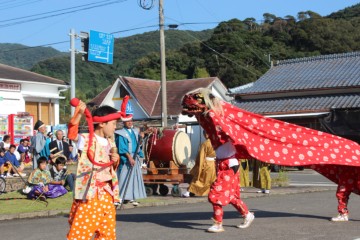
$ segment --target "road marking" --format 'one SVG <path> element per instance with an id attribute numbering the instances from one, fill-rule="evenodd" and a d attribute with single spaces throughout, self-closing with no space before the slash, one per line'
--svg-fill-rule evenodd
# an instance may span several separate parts
<path id="1" fill-rule="evenodd" d="M 298 183 L 290 182 L 290 186 L 332 186 L 336 187 L 337 186 L 336 184 L 328 183 Z"/>

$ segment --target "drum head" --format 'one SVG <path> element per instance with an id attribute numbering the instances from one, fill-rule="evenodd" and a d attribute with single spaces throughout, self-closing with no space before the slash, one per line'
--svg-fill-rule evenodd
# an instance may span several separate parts
<path id="1" fill-rule="evenodd" d="M 191 142 L 189 137 L 185 132 L 179 131 L 174 136 L 172 148 L 173 158 L 174 161 L 177 166 L 184 165 L 186 166 L 190 160 L 191 152 Z"/>

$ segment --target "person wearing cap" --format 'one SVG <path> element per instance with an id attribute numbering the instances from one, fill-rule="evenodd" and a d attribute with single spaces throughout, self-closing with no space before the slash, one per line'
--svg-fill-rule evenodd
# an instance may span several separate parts
<path id="1" fill-rule="evenodd" d="M 45 136 L 44 136 L 46 132 L 46 125 L 40 120 L 38 120 L 35 124 L 33 129 L 37 131 L 36 135 L 31 138 L 31 145 L 33 152 L 33 169 L 37 169 L 37 161 L 41 156 L 40 154 L 43 149 L 44 149 L 46 141 Z"/>
<path id="2" fill-rule="evenodd" d="M 17 148 L 17 151 L 20 155 L 20 162 L 21 162 L 26 166 L 32 163 L 31 162 L 31 161 L 29 153 L 29 139 L 25 138 L 20 140 L 20 143 Z"/>
<path id="3" fill-rule="evenodd" d="M 137 206 L 140 204 L 135 199 L 141 199 L 146 198 L 146 192 L 143 180 L 141 168 L 142 164 L 139 158 L 145 157 L 141 149 L 136 153 L 137 147 L 139 143 L 139 131 L 133 127 L 132 109 L 129 101 L 126 110 L 126 117 L 121 118 L 124 124 L 124 126 L 121 130 L 115 131 L 115 138 L 116 144 L 118 148 L 120 156 L 120 164 L 117 172 L 119 181 L 120 195 L 121 200 L 125 203 L 129 202 L 130 203 L 135 206 Z M 131 174 L 128 173 L 131 171 Z"/>

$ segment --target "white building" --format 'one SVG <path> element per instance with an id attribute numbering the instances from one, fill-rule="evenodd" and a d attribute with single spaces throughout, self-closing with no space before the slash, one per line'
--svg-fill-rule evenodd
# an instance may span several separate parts
<path id="1" fill-rule="evenodd" d="M 2 64 L 0 64 L 0 115 L 7 115 L 27 112 L 34 117 L 34 123 L 39 119 L 48 125 L 54 125 L 59 124 L 59 99 L 62 99 L 60 92 L 67 90 L 70 86 L 64 81 L 21 69 Z"/>

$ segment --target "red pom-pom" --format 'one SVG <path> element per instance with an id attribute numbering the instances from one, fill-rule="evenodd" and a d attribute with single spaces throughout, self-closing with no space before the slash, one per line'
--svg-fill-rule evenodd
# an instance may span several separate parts
<path id="1" fill-rule="evenodd" d="M 78 106 L 80 102 L 81 101 L 77 98 L 73 98 L 70 100 L 70 104 L 74 107 Z"/>

